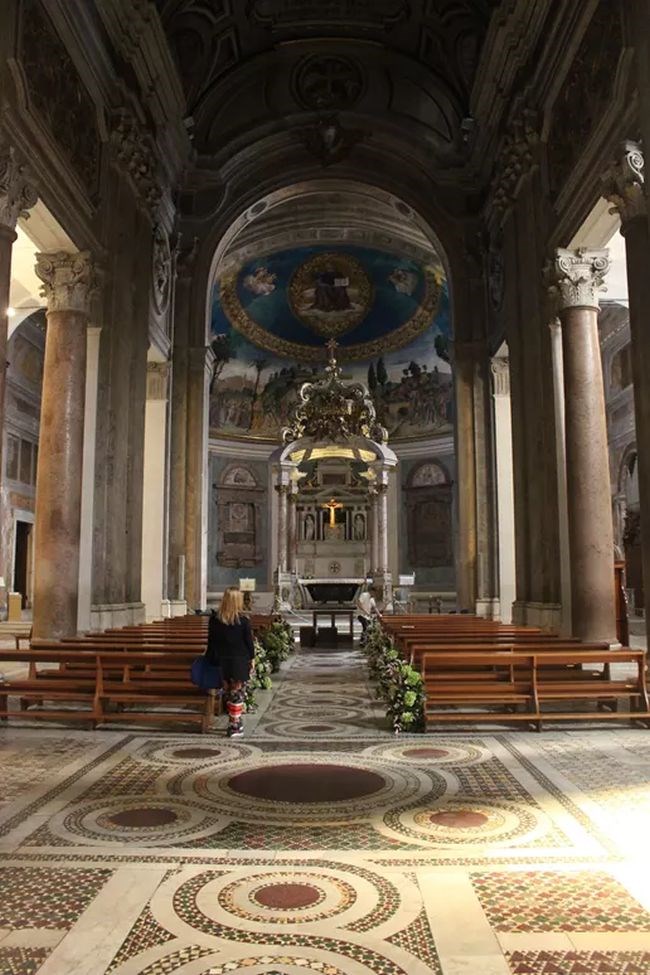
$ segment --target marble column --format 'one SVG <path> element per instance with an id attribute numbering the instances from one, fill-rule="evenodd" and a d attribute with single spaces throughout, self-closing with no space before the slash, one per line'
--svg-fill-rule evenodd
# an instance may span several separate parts
<path id="1" fill-rule="evenodd" d="M 554 319 L 550 324 L 551 347 L 555 412 L 556 456 L 558 491 L 558 519 L 560 562 L 560 580 L 561 602 L 560 629 L 561 635 L 570 635 L 572 628 L 571 597 L 571 561 L 569 541 L 569 526 L 567 480 L 564 375 L 562 341 L 562 328 L 559 319 Z"/>
<path id="2" fill-rule="evenodd" d="M 280 484 L 275 487 L 278 494 L 278 567 L 279 573 L 284 574 L 287 570 L 287 556 L 288 546 L 287 542 L 288 532 L 288 504 L 289 486 L 285 484 Z"/>
<path id="3" fill-rule="evenodd" d="M 293 486 L 288 495 L 288 522 L 287 545 L 287 568 L 288 572 L 294 574 L 296 570 L 297 544 L 297 492 Z"/>
<path id="4" fill-rule="evenodd" d="M 612 202 L 621 219 L 621 231 L 625 239 L 635 408 L 636 437 L 639 448 L 637 457 L 641 521 L 642 568 L 646 601 L 650 598 L 650 449 L 645 449 L 650 443 L 650 338 L 646 327 L 650 305 L 650 237 L 646 196 L 644 189 L 644 158 L 640 144 L 629 141 L 622 146 L 620 158 L 607 172 L 603 181 L 603 195 Z M 650 614 L 646 613 L 646 628 L 650 637 Z"/>
<path id="5" fill-rule="evenodd" d="M 613 572 L 613 540 L 610 479 L 602 370 L 598 329 L 598 292 L 602 290 L 609 265 L 608 251 L 580 249 L 573 251 L 558 249 L 551 270 L 551 292 L 557 300 L 562 327 L 565 399 L 567 483 L 571 568 L 572 625 L 574 635 L 584 640 L 616 643 L 616 629 Z"/>
<path id="6" fill-rule="evenodd" d="M 378 562 L 378 571 L 381 575 L 385 575 L 388 571 L 389 567 L 388 552 L 388 483 L 378 485 L 377 507 L 378 511 L 377 516 L 378 540 L 377 548 Z"/>
<path id="7" fill-rule="evenodd" d="M 512 606 L 516 598 L 516 570 L 515 547 L 513 459 L 510 390 L 510 372 L 508 358 L 495 356 L 491 361 L 492 386 L 494 421 L 496 484 L 500 617 L 501 621 L 510 623 L 512 619 Z"/>
<path id="8" fill-rule="evenodd" d="M 74 635 L 77 630 L 80 534 L 87 340 L 86 334 L 91 300 L 96 289 L 95 271 L 91 255 L 87 252 L 73 254 L 59 252 L 51 254 L 37 254 L 36 273 L 43 283 L 42 292 L 47 302 L 47 324 L 36 493 L 35 554 L 33 633 L 36 639 L 58 639 Z"/>
<path id="9" fill-rule="evenodd" d="M 370 560 L 369 575 L 374 577 L 378 570 L 378 540 L 379 536 L 378 529 L 378 498 L 376 489 L 372 488 L 369 493 L 370 508 L 369 514 L 370 552 Z"/>

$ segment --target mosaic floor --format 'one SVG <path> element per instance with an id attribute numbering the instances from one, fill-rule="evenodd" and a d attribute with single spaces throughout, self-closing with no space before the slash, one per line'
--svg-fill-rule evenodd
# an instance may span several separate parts
<path id="1" fill-rule="evenodd" d="M 0 730 L 0 975 L 216 975 L 245 972 L 249 975 L 471 975 L 650 975 L 650 732 L 635 729 L 402 736 L 390 735 L 366 679 L 362 659 L 350 651 L 296 655 L 247 725 L 244 740 L 226 741 L 222 727 L 210 736 L 152 733 L 146 730 L 84 732 L 37 725 Z"/>

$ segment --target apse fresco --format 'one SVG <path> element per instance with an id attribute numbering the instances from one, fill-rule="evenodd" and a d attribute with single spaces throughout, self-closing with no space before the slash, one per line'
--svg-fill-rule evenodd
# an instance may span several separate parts
<path id="1" fill-rule="evenodd" d="M 422 438 L 450 430 L 452 393 L 447 349 L 450 332 L 449 297 L 442 265 L 424 265 L 370 248 L 307 247 L 279 252 L 251 262 L 215 283 L 212 305 L 212 345 L 217 358 L 211 388 L 210 417 L 211 436 L 277 440 L 292 416 L 301 384 L 314 378 L 324 365 L 326 343 L 334 338 L 341 348 L 340 357 L 345 378 L 365 383 L 372 393 L 379 418 L 393 439 Z"/>

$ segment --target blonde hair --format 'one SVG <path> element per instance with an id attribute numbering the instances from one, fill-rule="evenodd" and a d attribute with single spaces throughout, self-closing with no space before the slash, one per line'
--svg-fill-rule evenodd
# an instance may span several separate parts
<path id="1" fill-rule="evenodd" d="M 228 626 L 239 622 L 239 615 L 243 608 L 243 595 L 237 587 L 228 587 L 224 592 L 217 614 L 220 621 Z"/>

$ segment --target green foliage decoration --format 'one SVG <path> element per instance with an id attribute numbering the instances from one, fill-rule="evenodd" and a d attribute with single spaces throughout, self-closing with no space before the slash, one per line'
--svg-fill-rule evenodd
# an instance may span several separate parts
<path id="1" fill-rule="evenodd" d="M 424 715 L 425 695 L 422 677 L 409 663 L 402 658 L 391 639 L 383 630 L 378 622 L 373 622 L 369 627 L 364 649 L 367 659 L 371 679 L 377 683 L 377 697 L 385 702 L 387 709 L 387 715 L 396 734 L 403 731 L 424 731 Z"/>
<path id="2" fill-rule="evenodd" d="M 287 660 L 294 648 L 293 633 L 288 623 L 281 619 L 277 619 L 263 633 L 261 638 L 273 672 L 279 671 L 281 663 Z"/>
<path id="3" fill-rule="evenodd" d="M 272 688 L 271 675 L 272 666 L 263 643 L 256 638 L 254 642 L 255 644 L 255 656 L 250 678 L 246 686 L 246 691 L 245 704 L 247 713 L 255 710 L 257 706 L 256 699 L 256 692 L 260 690 L 267 690 Z"/>

